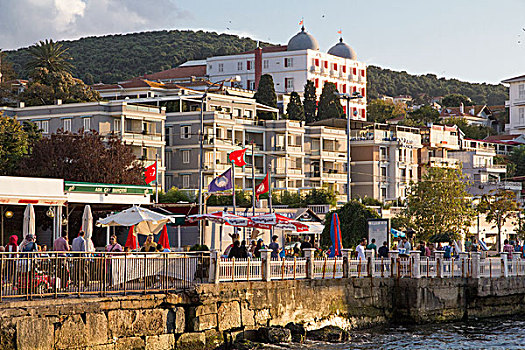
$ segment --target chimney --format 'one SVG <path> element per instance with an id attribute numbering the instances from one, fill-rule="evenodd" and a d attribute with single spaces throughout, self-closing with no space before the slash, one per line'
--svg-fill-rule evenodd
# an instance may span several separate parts
<path id="1" fill-rule="evenodd" d="M 463 114 L 464 114 L 464 105 L 462 102 L 460 105 L 460 113 Z"/>
<path id="2" fill-rule="evenodd" d="M 255 72 L 255 90 L 257 90 L 260 79 L 262 75 L 262 49 L 258 46 L 255 50 L 255 60 L 254 64 Z"/>

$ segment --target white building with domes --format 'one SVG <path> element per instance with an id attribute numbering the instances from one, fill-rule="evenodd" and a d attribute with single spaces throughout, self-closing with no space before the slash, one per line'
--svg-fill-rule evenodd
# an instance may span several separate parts
<path id="1" fill-rule="evenodd" d="M 350 104 L 350 112 L 354 120 L 366 120 L 366 65 L 362 62 L 357 61 L 357 55 L 353 49 L 341 39 L 325 53 L 320 51 L 317 40 L 302 27 L 300 32 L 293 36 L 286 46 L 274 46 L 262 48 L 234 55 L 209 57 L 206 61 L 206 69 L 207 75 L 212 82 L 228 79 L 234 76 L 241 76 L 240 87 L 256 91 L 260 77 L 264 74 L 270 74 L 273 78 L 277 95 L 285 95 L 295 91 L 302 95 L 304 86 L 308 80 L 313 81 L 317 89 L 317 96 L 320 96 L 325 82 L 333 82 L 341 93 L 359 93 L 365 98 L 358 100 L 353 100 Z"/>

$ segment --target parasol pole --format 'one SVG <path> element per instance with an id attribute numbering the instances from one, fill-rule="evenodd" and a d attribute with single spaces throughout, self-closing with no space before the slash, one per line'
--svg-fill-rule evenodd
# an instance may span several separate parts
<path id="1" fill-rule="evenodd" d="M 256 196 L 255 193 L 256 192 L 255 185 L 255 166 L 254 147 L 254 141 L 253 139 L 251 143 L 252 147 L 252 202 L 253 212 L 253 216 L 255 216 Z"/>
<path id="2" fill-rule="evenodd" d="M 235 187 L 235 164 L 233 161 L 232 166 L 232 187 L 233 211 L 234 216 L 236 213 L 236 204 Z"/>
<path id="3" fill-rule="evenodd" d="M 156 185 L 156 190 L 155 203 L 157 204 L 159 203 L 158 198 L 159 187 L 158 176 L 158 153 L 156 153 L 155 156 L 155 173 L 156 179 L 155 177 Z"/>

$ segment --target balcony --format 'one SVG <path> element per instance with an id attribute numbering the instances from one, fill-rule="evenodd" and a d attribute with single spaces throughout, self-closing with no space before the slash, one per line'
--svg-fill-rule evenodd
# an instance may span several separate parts
<path id="1" fill-rule="evenodd" d="M 257 167 L 256 165 L 254 173 L 257 175 L 264 174 L 264 169 L 261 167 Z M 252 172 L 252 167 L 250 166 L 245 166 L 244 169 L 244 173 L 247 174 L 251 174 Z"/>
<path id="2" fill-rule="evenodd" d="M 504 164 L 476 164 L 472 167 L 475 169 L 483 170 L 487 172 L 492 172 L 505 173 L 506 171 L 506 165 Z"/>
<path id="3" fill-rule="evenodd" d="M 300 168 L 288 168 L 287 173 L 287 174 L 292 175 L 302 175 L 302 169 Z"/>
<path id="4" fill-rule="evenodd" d="M 324 171 L 326 172 L 323 172 L 322 176 L 324 179 L 339 180 L 345 180 L 347 177 L 347 173 L 345 172 L 333 172 L 327 171 L 329 172 Z"/>
<path id="5" fill-rule="evenodd" d="M 215 170 L 216 171 L 224 171 L 230 168 L 233 165 L 226 163 L 212 163 L 206 162 L 204 165 L 204 166 L 207 171 L 211 171 Z"/>
<path id="6" fill-rule="evenodd" d="M 162 136 L 160 133 L 146 133 L 139 131 L 125 131 L 123 135 L 124 139 L 140 141 L 150 141 L 161 142 L 163 141 Z"/>
<path id="7" fill-rule="evenodd" d="M 287 150 L 290 152 L 302 152 L 302 146 L 298 145 L 288 145 Z"/>
<path id="8" fill-rule="evenodd" d="M 429 159 L 429 163 L 431 167 L 456 168 L 459 166 L 459 161 L 458 159 L 450 158 L 430 157 Z"/>
<path id="9" fill-rule="evenodd" d="M 327 150 L 323 149 L 323 150 L 321 153 L 322 157 L 335 158 L 341 157 L 346 155 L 346 150 L 333 150 L 335 149 Z"/>
<path id="10" fill-rule="evenodd" d="M 232 146 L 234 145 L 231 139 L 213 138 L 208 139 L 210 140 L 205 139 L 202 143 L 206 146 Z"/>

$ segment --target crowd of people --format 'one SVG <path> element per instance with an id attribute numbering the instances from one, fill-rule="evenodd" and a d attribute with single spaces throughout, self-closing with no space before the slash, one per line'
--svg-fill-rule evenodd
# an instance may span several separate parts
<path id="1" fill-rule="evenodd" d="M 236 234 L 231 235 L 233 242 L 227 247 L 222 256 L 228 258 L 242 259 L 251 258 L 261 258 L 261 249 L 271 249 L 271 259 L 279 259 L 289 257 L 304 257 L 304 249 L 310 248 L 314 248 L 310 236 L 306 235 L 303 240 L 292 245 L 290 249 L 286 249 L 278 244 L 279 237 L 275 235 L 271 237 L 271 241 L 267 246 L 262 238 L 251 240 L 248 246 L 246 240 L 240 240 L 240 236 Z"/>

